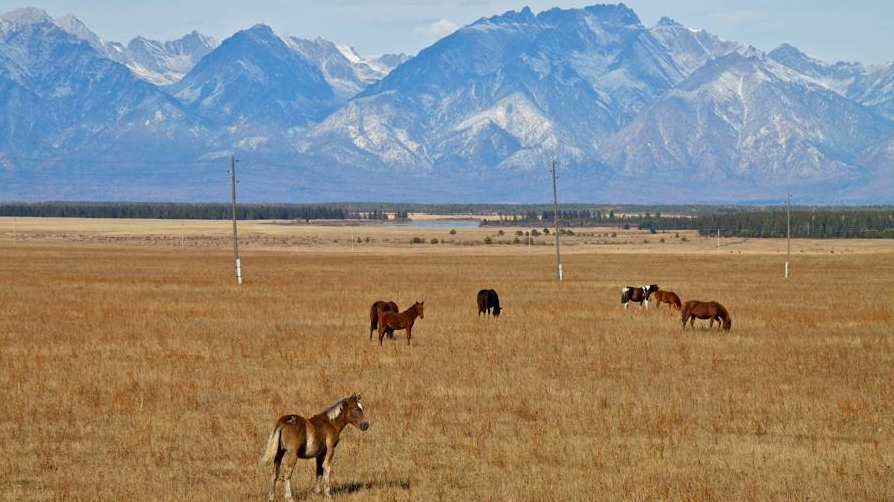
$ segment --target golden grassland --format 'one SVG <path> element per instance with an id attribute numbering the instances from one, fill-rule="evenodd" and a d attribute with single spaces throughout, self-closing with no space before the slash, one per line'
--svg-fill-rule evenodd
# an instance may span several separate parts
<path id="1" fill-rule="evenodd" d="M 282 413 L 312 414 L 351 392 L 361 392 L 371 430 L 346 429 L 334 459 L 333 492 L 343 500 L 557 500 L 893 500 L 894 478 L 894 250 L 888 241 L 795 241 L 792 279 L 783 280 L 779 241 L 749 241 L 716 253 L 709 239 L 643 244 L 639 234 L 620 234 L 611 245 L 576 243 L 565 248 L 565 282 L 555 283 L 552 246 L 474 246 L 384 243 L 348 249 L 345 242 L 297 246 L 256 242 L 243 248 L 244 286 L 233 285 L 231 249 L 208 246 L 140 245 L 177 230 L 178 222 L 131 222 L 131 226 L 78 220 L 17 221 L 15 244 L 3 219 L 0 230 L 0 500 L 263 500 L 269 476 L 257 463 L 273 423 Z M 619 303 L 621 285 L 655 282 L 687 299 L 721 300 L 733 315 L 733 331 L 680 330 L 679 314 L 665 309 L 622 309 Z M 382 346 L 368 340 L 367 308 L 376 299 L 393 299 L 403 307 L 424 299 L 426 308 L 409 348 L 401 337 Z M 505 311 L 499 319 L 476 317 L 475 293 L 486 286 L 499 290 Z M 312 501 L 313 461 L 301 461 L 292 480 L 299 497 Z M 231 229 L 219 223 L 194 222 L 194 238 Z M 305 236 L 330 241 L 337 229 L 301 229 Z M 440 236 L 446 229 L 412 229 L 387 231 Z M 114 240 L 114 231 L 148 240 Z"/>

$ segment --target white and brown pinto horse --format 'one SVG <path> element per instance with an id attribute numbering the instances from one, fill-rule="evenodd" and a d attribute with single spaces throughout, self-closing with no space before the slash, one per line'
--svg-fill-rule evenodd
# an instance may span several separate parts
<path id="1" fill-rule="evenodd" d="M 719 326 L 724 330 L 730 330 L 732 320 L 724 306 L 719 303 L 714 301 L 706 302 L 695 300 L 691 300 L 684 303 L 682 309 L 682 319 L 683 329 L 685 329 L 687 321 L 690 323 L 690 328 L 694 330 L 694 321 L 696 318 L 701 319 L 710 319 L 709 329 L 713 327 L 714 320 L 718 321 Z"/>
<path id="2" fill-rule="evenodd" d="M 644 303 L 647 309 L 648 307 L 648 303 L 651 295 L 659 290 L 658 285 L 654 284 L 650 285 L 645 285 L 638 287 L 629 286 L 622 288 L 621 302 L 624 306 L 626 310 L 631 302 L 639 303 L 640 307 L 642 307 Z"/>
<path id="3" fill-rule="evenodd" d="M 339 435 L 348 423 L 365 432 L 369 427 L 369 423 L 365 418 L 360 395 L 352 395 L 337 402 L 322 412 L 308 419 L 298 415 L 285 415 L 279 418 L 268 440 L 264 455 L 260 461 L 265 465 L 273 465 L 271 484 L 268 497 L 270 501 L 274 500 L 277 480 L 283 480 L 285 487 L 284 492 L 286 501 L 292 501 L 291 476 L 298 459 L 316 459 L 316 480 L 314 486 L 314 493 L 324 492 L 327 497 L 331 496 L 330 485 L 331 465 L 334 451 L 339 442 Z"/>

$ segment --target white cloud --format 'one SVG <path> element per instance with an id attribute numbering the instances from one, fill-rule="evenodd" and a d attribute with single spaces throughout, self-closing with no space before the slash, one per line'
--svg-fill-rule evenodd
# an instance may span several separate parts
<path id="1" fill-rule="evenodd" d="M 457 30 L 460 27 L 455 23 L 449 20 L 441 19 L 426 25 L 418 27 L 413 31 L 431 41 L 435 41 L 441 39 Z"/>

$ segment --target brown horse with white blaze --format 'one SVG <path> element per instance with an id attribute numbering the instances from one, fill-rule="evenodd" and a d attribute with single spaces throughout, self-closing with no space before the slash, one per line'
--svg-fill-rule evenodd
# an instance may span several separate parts
<path id="1" fill-rule="evenodd" d="M 398 330 L 405 329 L 407 334 L 407 345 L 410 345 L 411 334 L 413 326 L 417 317 L 424 319 L 424 302 L 416 302 L 413 306 L 401 313 L 387 312 L 383 312 L 378 321 L 378 332 L 380 345 L 382 345 L 383 338 L 388 330 Z"/>
<path id="2" fill-rule="evenodd" d="M 694 329 L 694 321 L 696 318 L 701 319 L 710 319 L 709 329 L 711 329 L 715 320 L 719 323 L 720 327 L 725 330 L 730 330 L 732 320 L 724 306 L 715 301 L 705 302 L 693 300 L 683 303 L 682 315 L 683 330 L 689 320 L 691 330 Z"/>
<path id="3" fill-rule="evenodd" d="M 268 496 L 269 501 L 274 501 L 277 479 L 284 481 L 284 494 L 287 501 L 292 501 L 291 475 L 298 459 L 316 459 L 316 480 L 314 486 L 314 493 L 324 492 L 327 497 L 331 497 L 330 488 L 331 464 L 335 449 L 339 442 L 339 435 L 349 423 L 365 432 L 369 427 L 369 423 L 365 418 L 360 395 L 355 394 L 340 400 L 322 412 L 308 419 L 294 414 L 281 416 L 269 438 L 261 462 L 265 465 L 273 465 L 271 484 Z"/>
<path id="4" fill-rule="evenodd" d="M 678 310 L 682 308 L 680 298 L 675 293 L 671 291 L 660 290 L 655 292 L 653 296 L 656 302 L 656 308 L 660 307 L 661 303 L 666 303 Z"/>

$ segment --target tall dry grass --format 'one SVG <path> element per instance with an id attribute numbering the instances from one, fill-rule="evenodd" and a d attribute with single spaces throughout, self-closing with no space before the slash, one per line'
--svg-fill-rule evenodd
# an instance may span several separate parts
<path id="1" fill-rule="evenodd" d="M 256 500 L 265 496 L 269 476 L 256 465 L 273 421 L 285 412 L 314 413 L 351 392 L 361 392 L 371 430 L 346 429 L 334 461 L 333 488 L 339 498 L 361 500 L 813 500 L 891 500 L 894 493 L 894 282 L 894 254 L 799 256 L 792 279 L 783 282 L 777 255 L 575 253 L 565 258 L 566 282 L 554 283 L 552 254 L 463 250 L 326 254 L 322 252 L 246 251 L 243 256 L 247 284 L 232 286 L 231 254 L 225 250 L 0 244 L 0 499 L 9 500 Z M 676 291 L 684 299 L 714 299 L 726 304 L 734 320 L 732 332 L 681 331 L 679 313 L 620 308 L 620 286 L 648 281 Z M 376 299 L 394 299 L 404 308 L 416 300 L 426 301 L 426 318 L 417 322 L 411 348 L 400 338 L 381 347 L 368 340 L 367 307 Z M 477 318 L 474 294 L 483 287 L 497 288 L 506 309 L 500 319 Z M 302 461 L 293 480 L 298 494 L 311 500 L 313 462 Z"/>

